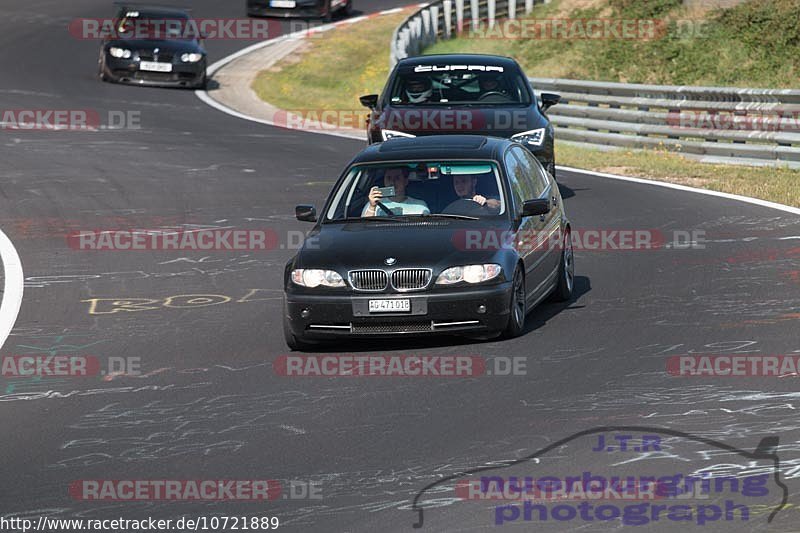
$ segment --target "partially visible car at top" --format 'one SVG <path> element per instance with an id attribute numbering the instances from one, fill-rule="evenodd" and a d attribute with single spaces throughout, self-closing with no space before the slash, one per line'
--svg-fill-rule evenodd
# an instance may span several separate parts
<path id="1" fill-rule="evenodd" d="M 518 63 L 511 58 L 489 55 L 467 54 L 447 54 L 411 57 L 400 60 L 391 73 L 381 95 L 366 95 L 359 98 L 362 104 L 371 109 L 367 124 L 367 138 L 369 143 L 381 142 L 390 138 L 446 134 L 477 134 L 510 138 L 519 142 L 537 157 L 551 175 L 555 176 L 554 131 L 545 111 L 560 101 L 560 96 L 552 93 L 536 94 Z"/>
<path id="2" fill-rule="evenodd" d="M 102 81 L 141 85 L 182 87 L 196 89 L 205 88 L 207 79 L 207 53 L 203 46 L 203 36 L 198 33 L 198 25 L 193 23 L 189 13 L 183 9 L 164 7 L 148 7 L 133 4 L 120 6 L 113 21 L 114 31 L 103 39 L 98 62 L 98 75 Z"/>
<path id="3" fill-rule="evenodd" d="M 319 216 L 312 205 L 296 206 L 297 219 L 316 223 L 299 251 L 284 267 L 284 335 L 289 348 L 298 349 L 326 339 L 451 334 L 485 337 L 521 335 L 528 312 L 550 294 L 558 301 L 572 298 L 574 266 L 569 223 L 556 182 L 521 144 L 505 139 L 480 136 L 457 135 L 394 139 L 370 146 L 357 155 L 339 178 Z M 383 187 L 386 195 L 372 207 L 368 195 L 376 193 L 375 187 Z"/>
<path id="4" fill-rule="evenodd" d="M 312 18 L 320 18 L 326 22 L 331 21 L 334 14 L 338 12 L 348 16 L 352 9 L 352 0 L 247 0 L 247 16 L 291 17 Z"/>

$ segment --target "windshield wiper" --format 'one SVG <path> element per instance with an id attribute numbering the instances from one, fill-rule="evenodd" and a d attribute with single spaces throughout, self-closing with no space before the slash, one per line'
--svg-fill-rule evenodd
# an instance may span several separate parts
<path id="1" fill-rule="evenodd" d="M 478 217 L 469 216 L 456 214 L 431 214 L 427 215 L 420 215 L 424 218 L 445 218 L 463 220 L 480 220 L 480 218 Z"/>

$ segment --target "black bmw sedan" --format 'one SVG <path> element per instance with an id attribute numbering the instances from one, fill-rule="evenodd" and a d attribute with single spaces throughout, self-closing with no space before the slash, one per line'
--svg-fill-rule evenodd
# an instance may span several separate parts
<path id="1" fill-rule="evenodd" d="M 298 253 L 287 263 L 284 275 L 284 333 L 289 348 L 300 349 L 316 341 L 336 338 L 444 334 L 465 334 L 489 338 L 501 335 L 512 337 L 522 334 L 527 313 L 548 296 L 562 301 L 572 297 L 574 271 L 570 227 L 556 182 L 522 144 L 503 138 L 464 135 L 392 139 L 369 147 L 357 155 L 339 178 L 319 215 L 313 205 L 296 206 L 297 219 L 316 223 Z"/>
<path id="2" fill-rule="evenodd" d="M 102 81 L 142 85 L 182 87 L 198 89 L 206 87 L 207 54 L 202 45 L 202 39 L 197 26 L 186 11 L 175 8 L 143 7 L 130 7 L 122 5 L 116 15 L 113 30 L 106 37 L 101 47 L 98 63 L 98 75 Z"/>
<path id="3" fill-rule="evenodd" d="M 466 54 L 449 54 L 412 57 L 400 60 L 392 71 L 381 95 L 367 95 L 360 98 L 362 104 L 371 109 L 367 125 L 367 138 L 370 143 L 381 142 L 390 138 L 445 134 L 476 134 L 510 138 L 520 143 L 536 156 L 551 175 L 555 176 L 554 131 L 545 111 L 560 101 L 560 95 L 549 93 L 536 94 L 518 63 L 513 59 L 499 56 Z"/>
<path id="4" fill-rule="evenodd" d="M 340 12 L 347 16 L 352 11 L 352 0 L 247 0 L 247 16 L 293 17 L 308 18 L 320 18 L 326 22 L 331 21 L 334 13 Z"/>

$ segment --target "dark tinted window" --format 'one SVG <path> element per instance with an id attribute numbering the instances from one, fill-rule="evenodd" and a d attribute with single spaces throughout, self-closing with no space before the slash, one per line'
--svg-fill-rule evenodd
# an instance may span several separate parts
<path id="1" fill-rule="evenodd" d="M 395 77 L 388 96 L 389 103 L 396 105 L 437 105 L 457 103 L 481 104 L 486 106 L 523 104 L 530 105 L 530 96 L 524 79 L 518 69 L 489 65 L 409 65 L 401 68 Z"/>
<path id="2" fill-rule="evenodd" d="M 544 189 L 544 185 L 538 172 L 535 161 L 531 161 L 526 157 L 527 153 L 525 149 L 514 145 L 509 151 L 518 162 L 517 171 L 517 180 L 525 200 L 535 199 L 541 196 Z"/>
<path id="3" fill-rule="evenodd" d="M 538 160 L 527 150 L 519 148 L 515 148 L 515 154 L 527 163 L 527 166 L 532 169 L 532 177 L 535 183 L 535 190 L 538 191 L 537 197 L 541 195 L 548 186 L 550 182 L 546 171 Z"/>

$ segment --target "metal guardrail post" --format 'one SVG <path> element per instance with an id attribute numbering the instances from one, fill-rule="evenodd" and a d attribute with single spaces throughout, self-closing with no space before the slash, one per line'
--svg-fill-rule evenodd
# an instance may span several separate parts
<path id="1" fill-rule="evenodd" d="M 470 5 L 471 9 L 470 10 L 471 14 L 472 30 L 476 32 L 479 28 L 478 24 L 479 24 L 480 13 L 479 12 L 479 0 L 471 0 Z"/>
<path id="2" fill-rule="evenodd" d="M 525 12 L 526 14 L 530 14 L 532 12 L 534 4 L 534 0 L 525 0 Z"/>
<path id="3" fill-rule="evenodd" d="M 462 34 L 464 23 L 464 6 L 465 0 L 456 0 L 456 30 L 458 35 Z"/>
<path id="4" fill-rule="evenodd" d="M 444 12 L 445 32 L 445 38 L 449 39 L 452 35 L 452 0 L 444 0 L 443 3 Z"/>
<path id="5" fill-rule="evenodd" d="M 488 0 L 488 6 L 487 4 L 488 14 L 488 20 L 489 28 L 493 28 L 495 23 L 496 13 L 496 0 Z"/>
<path id="6" fill-rule="evenodd" d="M 516 0 L 509 0 L 508 5 L 508 18 L 511 19 L 515 19 L 516 17 Z"/>

